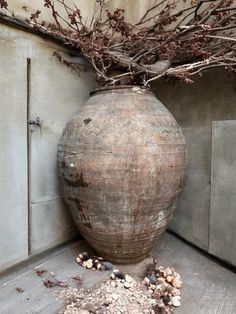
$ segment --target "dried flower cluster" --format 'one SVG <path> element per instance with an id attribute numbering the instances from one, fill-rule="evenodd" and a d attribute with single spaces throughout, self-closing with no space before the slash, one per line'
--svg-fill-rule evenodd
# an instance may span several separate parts
<path id="1" fill-rule="evenodd" d="M 184 0 L 185 8 L 178 11 L 177 0 L 156 0 L 153 5 L 143 15 L 139 22 L 132 24 L 126 21 L 123 9 L 117 9 L 113 12 L 105 10 L 105 0 L 97 0 L 95 5 L 99 5 L 99 10 L 95 10 L 89 26 L 83 21 L 80 10 L 76 5 L 72 8 L 63 0 L 44 0 L 44 6 L 51 10 L 55 23 L 51 24 L 44 22 L 39 22 L 40 10 L 31 15 L 29 22 L 33 27 L 46 29 L 52 35 L 61 35 L 66 44 L 84 55 L 94 70 L 101 85 L 135 84 L 148 86 L 150 82 L 161 77 L 172 77 L 181 79 L 188 83 L 192 81 L 191 75 L 201 74 L 203 70 L 215 67 L 223 67 L 236 73 L 236 40 L 235 36 L 236 22 L 236 0 Z M 67 18 L 58 13 L 54 3 L 60 3 L 65 10 Z M 0 0 L 0 6 L 8 11 L 6 0 Z"/>

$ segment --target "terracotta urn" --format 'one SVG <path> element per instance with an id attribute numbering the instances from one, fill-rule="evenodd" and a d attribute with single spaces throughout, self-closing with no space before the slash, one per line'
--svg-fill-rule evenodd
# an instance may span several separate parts
<path id="1" fill-rule="evenodd" d="M 102 256 L 110 261 L 124 264 L 137 262 L 145 258 L 151 251 L 155 243 L 165 231 L 171 219 L 177 196 L 183 191 L 185 178 L 186 162 L 186 146 L 184 136 L 177 122 L 152 91 L 136 86 L 122 86 L 103 88 L 93 91 L 90 98 L 73 116 L 66 126 L 59 142 L 58 153 L 58 167 L 65 200 L 69 207 L 75 222 L 80 232 L 94 249 Z"/>

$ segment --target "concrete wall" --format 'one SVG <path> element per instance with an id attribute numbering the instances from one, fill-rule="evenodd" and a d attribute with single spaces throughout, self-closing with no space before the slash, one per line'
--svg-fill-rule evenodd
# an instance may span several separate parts
<path id="1" fill-rule="evenodd" d="M 28 212 L 27 157 L 27 107 L 26 58 L 14 49 L 14 43 L 5 36 L 0 35 L 0 93 L 1 97 L 0 102 L 0 142 L 1 146 L 0 161 L 0 269 L 5 265 L 9 265 L 27 257 L 28 253 Z M 7 33 L 11 32 L 6 28 Z"/>
<path id="2" fill-rule="evenodd" d="M 0 168 L 0 271 L 37 253 L 66 241 L 77 233 L 70 216 L 64 205 L 57 178 L 56 165 L 57 144 L 63 128 L 69 117 L 89 98 L 89 92 L 95 87 L 94 76 L 88 71 L 79 75 L 57 61 L 52 55 L 54 50 L 62 48 L 37 36 L 0 24 L 0 91 L 1 95 L 0 106 L 0 141 L 1 145 Z M 26 122 L 35 120 L 39 116 L 42 126 L 30 125 Z"/>
<path id="3" fill-rule="evenodd" d="M 194 85 L 187 85 L 180 83 L 167 83 L 163 81 L 156 82 L 153 86 L 158 96 L 169 109 L 181 126 L 186 136 L 188 148 L 188 176 L 185 191 L 180 197 L 174 219 L 170 228 L 175 232 L 190 242 L 230 263 L 236 265 L 236 221 L 235 188 L 235 161 L 236 147 L 235 143 L 236 139 L 235 124 L 236 116 L 236 78 L 223 70 L 216 70 L 204 74 L 202 78 L 196 77 Z"/>
<path id="4" fill-rule="evenodd" d="M 125 13 L 126 17 L 129 21 L 138 21 L 143 16 L 145 11 L 153 5 L 154 0 L 105 0 L 105 7 L 112 10 L 119 8 L 125 9 Z M 26 1 L 28 0 L 7 0 L 9 7 L 14 11 L 16 15 L 27 17 L 29 17 L 31 13 L 35 13 L 38 8 L 41 12 L 41 18 L 46 21 L 50 22 L 54 22 L 50 10 L 44 7 L 44 1 L 42 0 Z M 97 12 L 99 7 L 96 0 L 68 0 L 65 2 L 73 7 L 74 2 L 81 11 L 85 21 L 89 22 L 90 18 L 93 13 L 95 7 L 95 12 Z M 188 0 L 186 1 L 182 0 L 178 2 L 178 9 L 188 7 L 192 1 Z M 66 13 L 60 4 L 55 0 L 56 10 L 66 18 Z M 157 8 L 160 10 L 164 7 L 161 5 Z M 155 3 L 162 2 L 161 0 L 156 0 Z"/>

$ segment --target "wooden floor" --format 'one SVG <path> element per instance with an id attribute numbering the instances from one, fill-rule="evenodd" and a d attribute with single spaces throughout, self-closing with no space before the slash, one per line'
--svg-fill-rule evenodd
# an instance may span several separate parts
<path id="1" fill-rule="evenodd" d="M 85 241 L 80 240 L 69 244 L 45 255 L 30 263 L 24 265 L 16 268 L 0 276 L 0 314 L 10 314 L 43 313 L 45 314 L 58 313 L 63 309 L 63 304 L 56 297 L 56 293 L 61 287 L 47 288 L 42 283 L 43 278 L 39 277 L 35 272 L 34 268 L 46 269 L 50 272 L 54 273 L 57 279 L 65 282 L 71 286 L 78 287 L 78 282 L 70 277 L 77 275 L 83 276 L 83 287 L 92 287 L 98 282 L 105 279 L 110 274 L 107 272 L 101 272 L 86 270 L 82 268 L 75 263 L 75 258 L 80 251 L 88 250 L 89 248 Z M 229 270 L 221 266 L 184 242 L 172 235 L 166 234 L 160 244 L 155 248 L 154 253 L 157 256 L 159 265 L 168 266 L 173 266 L 182 276 L 184 285 L 182 291 L 181 307 L 175 310 L 176 314 L 236 314 L 236 275 Z M 123 270 L 137 276 L 145 261 L 139 265 L 122 267 Z M 18 292 L 15 288 L 20 288 L 24 292 Z"/>

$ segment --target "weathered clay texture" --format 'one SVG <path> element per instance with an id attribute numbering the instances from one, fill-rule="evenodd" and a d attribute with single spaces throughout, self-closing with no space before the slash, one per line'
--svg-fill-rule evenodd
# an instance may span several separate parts
<path id="1" fill-rule="evenodd" d="M 131 263 L 141 260 L 151 251 L 155 240 L 159 238 L 166 228 L 171 218 L 176 198 L 183 189 L 185 176 L 186 150 L 185 140 L 182 131 L 170 113 L 156 98 L 152 92 L 134 87 L 125 87 L 113 89 L 105 89 L 95 92 L 85 105 L 75 114 L 65 127 L 58 149 L 58 165 L 64 191 L 65 199 L 70 208 L 75 221 L 80 231 L 91 245 L 103 256 L 112 261 L 120 263 Z"/>

